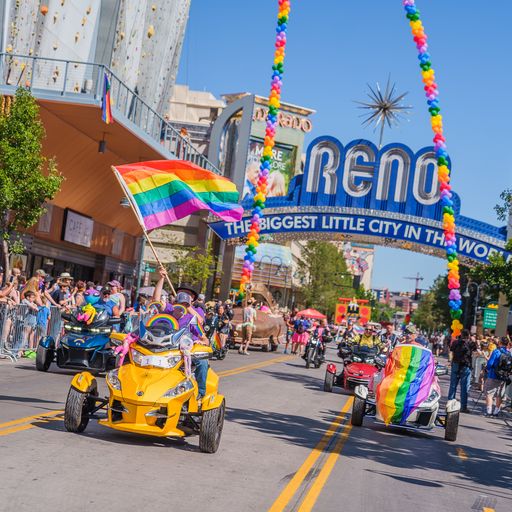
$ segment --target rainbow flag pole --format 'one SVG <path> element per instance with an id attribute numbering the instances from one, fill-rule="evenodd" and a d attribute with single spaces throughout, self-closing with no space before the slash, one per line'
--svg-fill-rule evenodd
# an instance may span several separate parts
<path id="1" fill-rule="evenodd" d="M 234 183 L 227 179 L 187 161 L 175 160 L 157 160 L 112 166 L 113 172 L 120 184 L 139 223 L 158 264 L 162 265 L 156 251 L 148 235 L 148 231 L 171 224 L 177 220 L 202 210 L 206 210 L 225 221 L 239 221 L 243 215 L 243 209 L 238 203 L 239 194 Z M 168 283 L 175 294 L 174 289 L 168 277 Z"/>
<path id="2" fill-rule="evenodd" d="M 139 223 L 143 232 L 145 238 L 153 254 L 158 265 L 162 267 L 162 264 L 155 247 L 151 241 L 147 230 L 141 213 L 131 193 L 116 167 L 110 166 L 119 183 L 121 187 L 124 191 L 127 199 Z M 166 272 L 165 277 L 173 295 L 176 296 L 176 292 L 172 283 L 169 277 Z"/>

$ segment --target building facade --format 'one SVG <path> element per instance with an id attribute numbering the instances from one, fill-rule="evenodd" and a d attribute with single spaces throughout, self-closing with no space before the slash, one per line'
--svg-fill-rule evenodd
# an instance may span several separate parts
<path id="1" fill-rule="evenodd" d="M 148 103 L 156 112 L 163 113 L 167 110 L 176 79 L 191 0 L 139 0 L 135 2 L 128 0 L 49 0 L 42 2 L 38 0 L 4 0 L 0 5 L 0 51 L 12 54 L 74 61 L 77 65 L 65 66 L 58 62 L 47 62 L 36 67 L 29 67 L 21 60 L 18 66 L 13 66 L 9 80 L 11 85 L 31 84 L 47 89 L 52 87 L 59 88 L 64 77 L 77 92 L 92 87 L 97 77 L 91 75 L 91 68 L 79 65 L 83 62 L 103 64 L 107 65 L 119 79 Z"/>

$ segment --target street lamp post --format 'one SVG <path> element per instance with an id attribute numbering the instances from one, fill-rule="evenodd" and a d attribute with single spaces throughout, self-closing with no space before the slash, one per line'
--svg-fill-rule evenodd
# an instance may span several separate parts
<path id="1" fill-rule="evenodd" d="M 475 302 L 473 318 L 472 327 L 472 331 L 476 334 L 478 308 L 480 295 L 480 290 L 483 288 L 488 286 L 486 282 L 483 282 L 479 284 L 474 282 L 468 282 L 465 290 L 462 296 L 467 299 L 470 297 L 470 286 L 474 286 L 476 290 Z"/>
<path id="2" fill-rule="evenodd" d="M 263 255 L 259 262 L 258 267 L 256 268 L 261 269 L 264 259 L 268 257 L 270 265 L 269 268 L 268 279 L 267 284 L 267 288 L 270 289 L 270 284 L 272 272 L 272 268 L 274 263 L 274 260 L 278 262 L 279 262 L 279 266 L 283 266 L 283 262 L 282 259 L 278 256 L 271 257 L 267 255 Z"/>

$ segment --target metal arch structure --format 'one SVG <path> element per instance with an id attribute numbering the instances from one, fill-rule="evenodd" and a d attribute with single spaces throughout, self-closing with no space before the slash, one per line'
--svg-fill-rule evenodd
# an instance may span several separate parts
<path id="1" fill-rule="evenodd" d="M 388 144 L 380 149 L 370 141 L 363 139 L 355 140 L 345 145 L 332 136 L 321 136 L 312 141 L 307 150 L 305 171 L 290 182 L 288 196 L 268 198 L 260 233 L 266 241 L 321 238 L 355 241 L 400 248 L 444 258 L 444 240 L 434 147 L 425 147 L 416 152 L 401 143 Z M 468 265 L 487 261 L 492 253 L 503 253 L 509 259 L 512 255 L 505 252 L 507 226 L 498 227 L 461 215 L 461 200 L 454 194 L 455 211 L 457 219 L 458 250 L 461 261 Z M 232 224 L 209 219 L 209 226 L 221 239 L 233 244 L 240 244 L 249 229 L 251 201 L 244 201 L 245 214 L 241 221 Z"/>

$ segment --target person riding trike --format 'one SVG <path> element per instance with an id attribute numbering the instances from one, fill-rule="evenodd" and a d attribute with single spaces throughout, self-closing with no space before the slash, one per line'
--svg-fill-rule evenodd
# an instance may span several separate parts
<path id="1" fill-rule="evenodd" d="M 343 364 L 340 372 L 338 374 L 336 365 L 330 362 L 327 366 L 324 382 L 324 391 L 332 392 L 334 386 L 338 386 L 348 390 L 353 390 L 357 385 L 362 384 L 368 386 L 373 376 L 378 370 L 377 362 L 379 359 L 382 365 L 386 358 L 381 353 L 381 344 L 379 338 L 375 336 L 372 329 L 367 326 L 363 332 L 357 334 L 347 342 L 342 341 L 339 346 L 338 355 L 343 359 Z"/>
<path id="2" fill-rule="evenodd" d="M 460 403 L 455 400 L 448 400 L 445 413 L 440 413 L 440 398 L 441 392 L 435 372 L 435 364 L 432 352 L 418 343 L 410 336 L 406 343 L 398 346 L 391 353 L 384 368 L 371 381 L 369 386 L 361 385 L 356 386 L 351 419 L 352 426 L 362 426 L 364 416 L 372 417 L 388 426 L 394 426 L 412 430 L 431 430 L 436 426 L 445 428 L 445 440 L 455 441 L 457 437 Z"/>
<path id="3" fill-rule="evenodd" d="M 73 378 L 65 406 L 64 425 L 69 432 L 82 432 L 92 417 L 101 409 L 106 409 L 106 415 L 100 419 L 99 424 L 116 430 L 152 436 L 178 438 L 199 434 L 199 447 L 202 452 L 213 453 L 218 450 L 224 421 L 225 401 L 224 396 L 218 393 L 218 377 L 208 366 L 205 382 L 204 397 L 198 388 L 198 382 L 193 376 L 192 366 L 206 361 L 211 356 L 212 348 L 194 342 L 188 327 L 181 327 L 175 317 L 164 313 L 155 315 L 141 329 L 138 335 L 115 334 L 123 343 L 119 367 L 107 373 L 106 380 L 109 391 L 109 397 L 100 398 L 96 379 L 88 372 L 80 373 Z"/>

